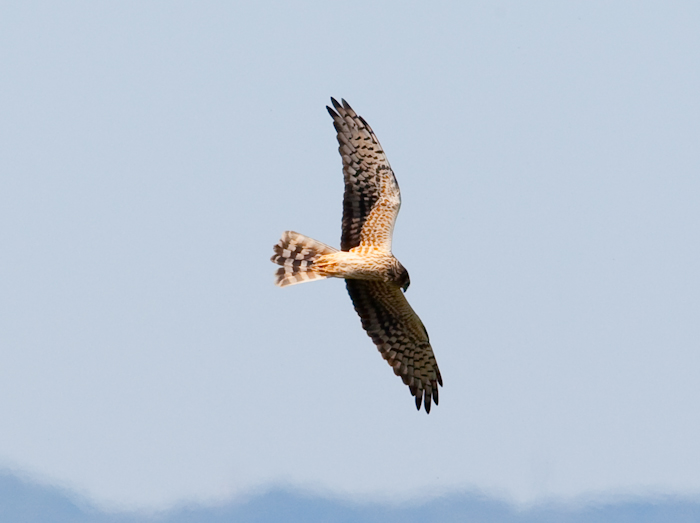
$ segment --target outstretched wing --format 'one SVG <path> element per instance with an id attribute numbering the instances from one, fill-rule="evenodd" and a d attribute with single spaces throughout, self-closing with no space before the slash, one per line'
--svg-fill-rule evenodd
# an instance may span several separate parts
<path id="1" fill-rule="evenodd" d="M 374 342 L 385 360 L 391 365 L 396 375 L 400 376 L 415 398 L 417 409 L 423 402 L 426 412 L 430 412 L 431 400 L 438 404 L 438 384 L 442 386 L 442 380 L 426 329 L 407 301 L 399 286 L 378 281 L 347 279 L 346 285 L 355 308 L 361 319 L 362 325 Z"/>
<path id="2" fill-rule="evenodd" d="M 329 113 L 333 119 L 342 160 L 345 185 L 341 243 L 341 250 L 346 251 L 361 245 L 371 246 L 390 251 L 394 225 L 401 203 L 399 187 L 385 154 L 372 130 L 365 120 L 357 115 L 344 99 L 341 104 L 331 97 L 334 109 L 327 107 Z"/>

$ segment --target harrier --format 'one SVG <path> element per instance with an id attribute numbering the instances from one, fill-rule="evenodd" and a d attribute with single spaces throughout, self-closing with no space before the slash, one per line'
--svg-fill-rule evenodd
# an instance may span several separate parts
<path id="1" fill-rule="evenodd" d="M 337 133 L 345 184 L 340 251 L 296 232 L 286 231 L 274 248 L 273 263 L 283 266 L 276 271 L 276 285 L 281 287 L 329 277 L 344 278 L 350 296 L 363 327 L 376 345 L 382 356 L 409 388 L 419 410 L 422 403 L 429 414 L 432 400 L 438 405 L 438 384 L 442 385 L 442 379 L 425 327 L 404 296 L 410 282 L 408 272 L 391 252 L 392 234 L 401 203 L 400 192 L 395 176 L 374 133 L 365 120 L 357 115 L 344 99 L 341 104 L 331 97 L 333 108 L 327 107 Z"/>

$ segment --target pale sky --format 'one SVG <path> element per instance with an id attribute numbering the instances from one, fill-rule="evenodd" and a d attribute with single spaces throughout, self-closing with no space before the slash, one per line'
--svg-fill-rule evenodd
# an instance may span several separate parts
<path id="1" fill-rule="evenodd" d="M 413 500 L 468 489 L 523 503 L 622 493 L 700 494 L 700 274 L 700 6 L 691 2 L 415 2 L 209 2 L 18 2 L 5 5 L 0 20 L 0 359 L 0 467 L 80 492 L 103 507 L 161 508 L 186 501 L 232 500 L 268 485 L 284 484 L 357 500 Z M 365 335 L 341 281 L 321 281 L 278 290 L 273 284 L 272 246 L 287 228 L 339 246 L 343 184 L 335 133 L 325 107 L 331 97 L 344 98 L 368 121 L 381 141 L 402 188 L 403 204 L 394 235 L 394 252 L 412 275 L 407 297 L 427 327 L 444 379 L 439 405 L 426 417 Z"/>

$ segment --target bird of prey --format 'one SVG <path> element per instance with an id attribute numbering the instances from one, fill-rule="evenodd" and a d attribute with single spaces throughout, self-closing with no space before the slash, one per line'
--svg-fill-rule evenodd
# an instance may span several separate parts
<path id="1" fill-rule="evenodd" d="M 345 183 L 341 242 L 339 250 L 293 231 L 286 231 L 274 248 L 273 262 L 281 266 L 276 273 L 276 285 L 281 287 L 330 277 L 343 278 L 363 327 L 376 345 L 382 356 L 409 388 L 418 409 L 423 404 L 426 412 L 430 413 L 431 401 L 438 405 L 438 384 L 442 385 L 442 379 L 425 327 L 404 296 L 410 282 L 408 272 L 391 252 L 392 235 L 401 200 L 397 181 L 381 146 L 370 126 L 342 99 L 342 104 L 331 98 L 333 108 L 327 107 L 337 133 Z"/>

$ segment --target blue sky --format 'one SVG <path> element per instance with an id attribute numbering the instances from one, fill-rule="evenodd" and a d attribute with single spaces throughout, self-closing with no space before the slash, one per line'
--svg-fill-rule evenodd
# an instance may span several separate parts
<path id="1" fill-rule="evenodd" d="M 4 470 L 73 492 L 103 510 L 161 510 L 184 503 L 232 503 L 276 484 L 352 503 L 426 502 L 439 496 L 475 492 L 522 507 L 589 496 L 667 496 L 686 500 L 700 494 L 699 291 L 700 93 L 700 8 L 691 3 L 519 2 L 450 3 L 222 3 L 122 2 L 117 4 L 25 2 L 6 6 L 0 25 L 2 140 L 0 190 L 0 420 L 0 465 Z M 394 252 L 412 275 L 408 298 L 429 331 L 446 385 L 432 414 L 417 413 L 404 386 L 391 373 L 360 326 L 341 281 L 326 281 L 279 290 L 272 285 L 271 247 L 286 228 L 338 245 L 343 178 L 332 123 L 324 108 L 331 96 L 346 98 L 377 132 L 402 188 L 403 204 L 394 235 Z"/>

